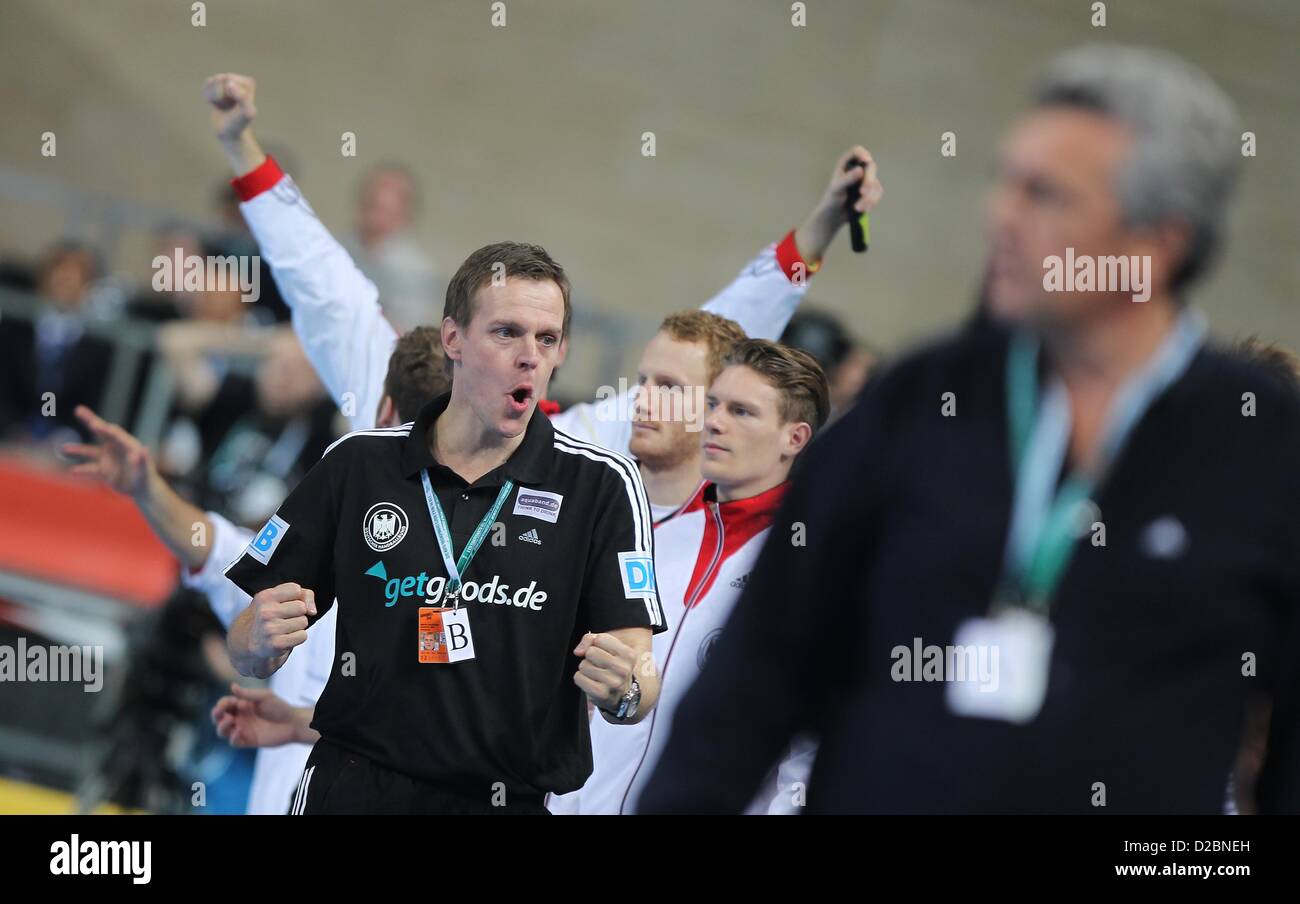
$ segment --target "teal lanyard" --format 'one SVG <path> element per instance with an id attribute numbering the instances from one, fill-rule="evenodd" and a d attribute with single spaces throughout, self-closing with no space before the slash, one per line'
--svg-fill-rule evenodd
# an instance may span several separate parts
<path id="1" fill-rule="evenodd" d="M 1040 400 L 1038 382 L 1038 342 L 1026 333 L 1016 333 L 1009 348 L 1006 385 L 1009 431 L 1015 476 L 1015 494 L 1007 545 L 1003 592 L 1013 594 L 1017 603 L 1045 611 L 1068 565 L 1078 533 L 1078 515 L 1109 470 L 1132 431 L 1158 396 L 1182 375 L 1205 339 L 1205 320 L 1197 314 L 1185 310 L 1149 362 L 1121 386 L 1107 415 L 1097 469 L 1092 474 L 1072 473 L 1057 488 L 1057 481 L 1066 458 L 1071 428 L 1071 414 L 1065 386 L 1058 378 L 1051 381 Z"/>
<path id="2" fill-rule="evenodd" d="M 463 575 L 482 543 L 514 486 L 513 480 L 506 480 L 498 494 L 492 507 L 477 526 L 457 560 L 454 556 L 450 529 L 442 508 L 434 492 L 426 469 L 421 472 L 422 483 L 437 542 L 449 577 L 449 584 L 443 599 L 454 598 L 456 607 L 459 603 L 459 592 Z"/>

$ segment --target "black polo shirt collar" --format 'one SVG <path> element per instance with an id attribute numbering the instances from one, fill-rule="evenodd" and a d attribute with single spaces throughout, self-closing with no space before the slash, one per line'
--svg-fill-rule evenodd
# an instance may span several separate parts
<path id="1" fill-rule="evenodd" d="M 535 408 L 531 415 L 521 444 L 504 464 L 484 475 L 474 485 L 489 485 L 503 483 L 506 477 L 520 484 L 530 485 L 543 483 L 548 476 L 551 457 L 554 453 L 554 429 L 549 419 Z M 413 477 L 426 467 L 440 473 L 449 470 L 434 458 L 428 442 L 429 429 L 448 406 L 451 397 L 449 392 L 435 398 L 422 409 L 404 443 L 401 462 L 404 477 Z"/>

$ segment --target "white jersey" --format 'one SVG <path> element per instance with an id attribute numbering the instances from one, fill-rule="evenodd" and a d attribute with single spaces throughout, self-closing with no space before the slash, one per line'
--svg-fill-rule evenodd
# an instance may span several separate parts
<path id="1" fill-rule="evenodd" d="M 263 165 L 235 181 L 243 215 L 291 313 L 293 327 L 310 362 L 353 430 L 373 428 L 397 332 L 382 314 L 378 290 L 318 218 L 294 182 L 269 156 Z M 800 258 L 791 231 L 782 240 L 763 249 L 730 284 L 705 304 L 703 309 L 736 321 L 750 337 L 778 339 L 806 293 L 809 269 Z M 334 616 L 337 605 L 308 632 L 308 639 L 270 680 L 277 694 L 300 706 L 314 705 L 328 677 L 334 649 Z M 631 432 L 632 392 L 578 405 L 551 417 L 556 428 L 573 436 L 627 455 Z M 267 812 L 284 812 L 310 748 L 296 745 L 258 752 L 251 805 L 272 807 Z M 236 537 L 228 555 L 215 549 L 204 570 L 212 565 L 216 576 L 208 592 L 214 606 L 231 611 L 227 624 L 248 604 L 248 597 L 220 573 L 252 537 L 221 519 L 225 526 L 218 532 Z M 429 298 L 428 321 L 438 322 L 441 306 L 438 299 Z M 282 675 L 296 668 L 301 674 Z"/>
<path id="2" fill-rule="evenodd" d="M 335 649 L 336 603 L 309 631 L 305 642 L 293 650 L 283 666 L 268 679 L 268 686 L 272 692 L 295 707 L 314 707 L 329 677 Z M 253 537 L 253 532 L 240 528 L 214 512 L 207 512 L 213 526 L 212 545 L 203 567 L 195 573 L 183 569 L 183 584 L 207 595 L 212 609 L 226 629 L 248 605 L 251 598 L 223 575 L 225 567 L 241 555 Z M 257 750 L 246 813 L 260 815 L 283 815 L 288 812 L 294 789 L 305 766 L 312 745 L 295 743 Z"/>
<path id="3" fill-rule="evenodd" d="M 660 689 L 657 705 L 647 718 L 633 725 L 612 725 L 597 713 L 590 721 L 594 771 L 581 790 L 551 797 L 547 807 L 556 814 L 627 814 L 635 812 L 636 804 L 665 747 L 676 709 L 700 673 L 748 579 L 787 485 L 783 484 L 757 496 L 718 504 L 712 484 L 705 484 L 679 514 L 655 527 L 655 566 L 657 582 L 668 630 L 653 637 L 654 659 L 659 669 Z M 760 790 L 748 812 L 779 814 L 798 812 L 815 750 L 810 742 L 799 740 Z"/>

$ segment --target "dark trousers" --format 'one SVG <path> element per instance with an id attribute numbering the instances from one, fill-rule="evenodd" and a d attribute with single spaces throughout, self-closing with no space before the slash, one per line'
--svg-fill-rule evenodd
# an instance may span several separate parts
<path id="1" fill-rule="evenodd" d="M 459 789 L 440 788 L 379 765 L 371 760 L 322 739 L 315 744 L 294 795 L 290 814 L 457 815 L 547 815 L 542 795 L 524 795 L 506 791 L 496 795 L 486 783 L 481 795 Z M 501 805 L 493 805 L 495 795 Z"/>

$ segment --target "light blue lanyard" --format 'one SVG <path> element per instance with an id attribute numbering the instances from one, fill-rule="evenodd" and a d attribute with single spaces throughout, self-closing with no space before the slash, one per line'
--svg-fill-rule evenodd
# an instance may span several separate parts
<path id="1" fill-rule="evenodd" d="M 1020 603 L 1045 610 L 1067 564 L 1075 541 L 1079 507 L 1100 485 L 1131 433 L 1158 396 L 1183 374 L 1205 339 L 1205 320 L 1197 312 L 1184 311 L 1151 360 L 1121 386 L 1108 412 L 1095 474 L 1072 473 L 1056 488 L 1065 461 L 1072 423 L 1068 395 L 1060 378 L 1052 378 L 1039 404 L 1037 362 L 1039 350 L 1037 339 L 1024 332 L 1014 335 L 1008 352 L 1007 391 L 1009 429 L 1016 480 L 1012 516 L 1005 557 L 1003 591 L 1017 595 Z"/>
<path id="2" fill-rule="evenodd" d="M 506 480 L 490 510 L 479 523 L 463 550 L 458 561 L 454 556 L 450 529 L 441 506 L 433 491 L 427 470 L 421 471 L 422 483 L 437 542 L 449 577 L 449 584 L 443 599 L 454 598 L 458 607 L 462 575 L 477 552 L 514 486 L 513 480 Z"/>

